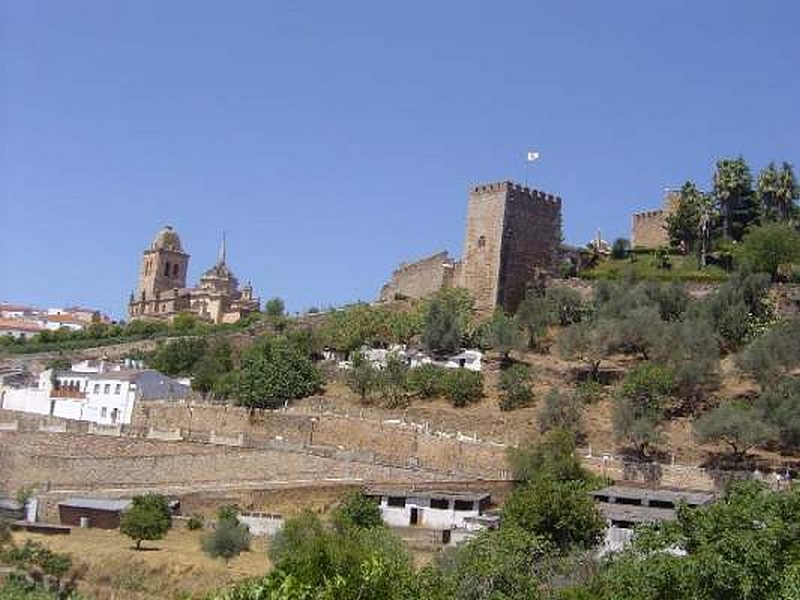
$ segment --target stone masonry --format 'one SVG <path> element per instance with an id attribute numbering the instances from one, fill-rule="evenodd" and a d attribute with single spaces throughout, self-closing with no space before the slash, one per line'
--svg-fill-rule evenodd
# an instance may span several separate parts
<path id="1" fill-rule="evenodd" d="M 399 296 L 421 298 L 445 287 L 462 287 L 472 292 L 478 313 L 486 315 L 499 306 L 510 312 L 514 312 L 524 297 L 526 287 L 535 277 L 538 270 L 549 271 L 556 262 L 561 239 L 561 198 L 508 181 L 494 183 L 474 186 L 470 189 L 466 230 L 462 260 L 457 262 L 450 260 L 447 253 L 440 253 L 414 263 L 401 265 L 381 291 L 380 300 L 389 302 Z"/>
<path id="2" fill-rule="evenodd" d="M 666 219 L 673 211 L 678 200 L 678 191 L 668 191 L 665 196 L 663 208 L 635 213 L 632 218 L 631 246 L 635 248 L 655 249 L 669 244 L 669 239 L 666 227 Z"/>

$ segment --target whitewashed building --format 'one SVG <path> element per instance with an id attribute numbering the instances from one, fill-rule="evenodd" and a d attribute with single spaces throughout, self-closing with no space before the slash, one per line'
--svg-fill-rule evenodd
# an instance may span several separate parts
<path id="1" fill-rule="evenodd" d="M 388 349 L 363 347 L 360 351 L 363 356 L 375 369 L 380 370 L 385 369 L 389 356 L 394 356 L 406 363 L 407 367 L 414 368 L 430 364 L 441 367 L 456 369 L 462 368 L 473 371 L 482 371 L 483 352 L 473 349 L 465 349 L 456 354 L 442 358 L 433 357 L 425 352 L 406 349 L 405 345 L 392 345 Z M 348 369 L 352 367 L 352 361 L 346 360 L 340 360 L 337 366 L 341 369 Z M 328 350 L 328 356 L 335 357 L 332 352 Z"/>
<path id="2" fill-rule="evenodd" d="M 101 361 L 93 368 L 90 362 L 80 363 L 68 371 L 46 370 L 40 374 L 36 387 L 17 388 L 6 386 L 0 387 L 0 408 L 90 422 L 102 425 L 129 424 L 135 403 L 139 400 L 158 399 L 178 399 L 186 397 L 190 391 L 189 387 L 156 371 L 131 369 Z"/>
<path id="3" fill-rule="evenodd" d="M 456 529 L 473 530 L 475 526 L 474 518 L 481 516 L 490 505 L 491 497 L 489 493 L 484 491 L 471 492 L 464 491 L 424 490 L 376 487 L 365 490 L 365 495 L 373 499 L 379 504 L 382 517 L 385 523 L 394 527 L 419 527 L 431 529 Z"/>

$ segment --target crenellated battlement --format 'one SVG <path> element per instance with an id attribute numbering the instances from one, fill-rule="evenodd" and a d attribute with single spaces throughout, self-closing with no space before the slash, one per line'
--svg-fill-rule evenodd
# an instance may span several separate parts
<path id="1" fill-rule="evenodd" d="M 505 181 L 474 185 L 470 189 L 471 194 L 489 194 L 501 192 L 513 193 L 514 195 L 526 197 L 533 201 L 551 204 L 555 207 L 561 206 L 561 198 L 557 196 L 507 180 Z"/>
<path id="2" fill-rule="evenodd" d="M 663 218 L 664 214 L 663 209 L 653 209 L 655 210 L 643 211 L 638 213 L 634 213 L 633 216 L 634 221 L 657 219 Z"/>

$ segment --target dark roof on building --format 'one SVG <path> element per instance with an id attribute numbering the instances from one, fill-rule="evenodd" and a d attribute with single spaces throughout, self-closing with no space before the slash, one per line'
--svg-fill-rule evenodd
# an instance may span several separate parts
<path id="1" fill-rule="evenodd" d="M 610 503 L 598 504 L 598 507 L 605 518 L 613 522 L 646 523 L 651 523 L 663 521 L 671 521 L 676 519 L 676 510 L 668 508 L 658 508 L 646 506 L 640 506 Z"/>
<path id="2" fill-rule="evenodd" d="M 131 504 L 131 500 L 121 499 L 82 498 L 69 498 L 58 503 L 59 506 L 116 512 L 122 511 L 128 508 Z"/>
<path id="3" fill-rule="evenodd" d="M 596 498 L 605 497 L 636 499 L 641 499 L 647 501 L 670 502 L 676 505 L 680 502 L 684 502 L 689 505 L 698 506 L 710 503 L 715 497 L 713 493 L 691 490 L 685 490 L 665 488 L 643 488 L 631 486 L 612 485 L 590 493 Z"/>
<path id="4" fill-rule="evenodd" d="M 484 490 L 476 491 L 470 491 L 438 490 L 434 489 L 430 490 L 425 490 L 410 488 L 383 486 L 374 486 L 366 489 L 364 493 L 369 496 L 415 497 L 422 498 L 450 498 L 458 500 L 463 500 L 480 501 L 491 497 L 490 493 Z"/>

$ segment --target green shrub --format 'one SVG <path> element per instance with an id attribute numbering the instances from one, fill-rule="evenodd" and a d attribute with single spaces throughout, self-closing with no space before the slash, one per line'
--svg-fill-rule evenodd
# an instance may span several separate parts
<path id="1" fill-rule="evenodd" d="M 423 398 L 432 398 L 444 394 L 444 379 L 446 375 L 444 368 L 431 364 L 427 364 L 410 369 L 407 380 L 409 391 Z"/>
<path id="2" fill-rule="evenodd" d="M 463 407 L 470 403 L 477 401 L 483 397 L 483 376 L 481 372 L 472 371 L 465 369 L 449 369 L 444 380 L 444 388 L 446 397 L 457 407 Z"/>
<path id="3" fill-rule="evenodd" d="M 204 521 L 201 515 L 191 515 L 188 520 L 186 526 L 188 530 L 192 531 L 201 530 L 204 526 Z"/>
<path id="4" fill-rule="evenodd" d="M 531 373 L 529 368 L 525 365 L 519 364 L 515 364 L 501 373 L 499 384 L 499 388 L 501 392 L 501 398 L 499 404 L 499 408 L 504 411 L 511 410 L 529 405 L 533 399 L 533 393 L 531 387 Z"/>
<path id="5" fill-rule="evenodd" d="M 576 393 L 562 393 L 555 389 L 551 389 L 545 397 L 544 404 L 538 416 L 539 431 L 544 432 L 556 429 L 565 430 L 576 435 L 581 432 L 582 412 L 583 405 Z"/>

